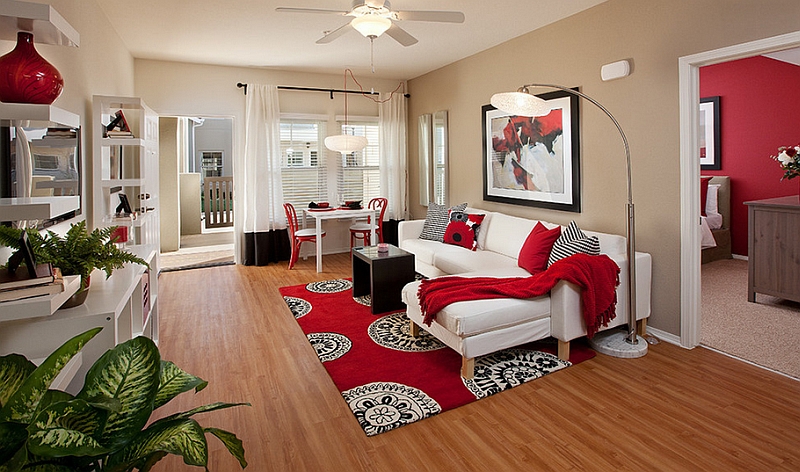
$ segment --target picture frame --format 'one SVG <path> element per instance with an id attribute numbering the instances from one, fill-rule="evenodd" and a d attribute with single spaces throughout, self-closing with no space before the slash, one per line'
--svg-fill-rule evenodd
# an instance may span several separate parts
<path id="1" fill-rule="evenodd" d="M 579 97 L 564 91 L 556 91 L 536 95 L 548 102 L 553 110 L 545 117 L 526 117 L 511 115 L 487 104 L 482 107 L 483 139 L 483 200 L 488 201 L 574 212 L 581 212 L 580 175 Z"/>
<path id="2" fill-rule="evenodd" d="M 721 170 L 720 135 L 720 96 L 700 98 L 700 106 L 698 115 L 700 146 L 700 162 L 701 170 Z"/>

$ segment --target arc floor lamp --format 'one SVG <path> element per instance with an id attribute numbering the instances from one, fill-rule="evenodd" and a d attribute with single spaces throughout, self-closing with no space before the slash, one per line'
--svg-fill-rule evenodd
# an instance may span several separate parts
<path id="1" fill-rule="evenodd" d="M 509 114 L 521 116 L 546 116 L 550 111 L 550 107 L 544 100 L 530 93 L 529 88 L 553 88 L 584 99 L 596 106 L 614 123 L 623 141 L 626 160 L 627 182 L 626 227 L 628 276 L 626 289 L 629 315 L 627 332 L 616 330 L 610 330 L 599 333 L 591 340 L 592 346 L 600 352 L 617 357 L 632 358 L 644 356 L 647 351 L 647 343 L 636 332 L 637 322 L 636 299 L 636 275 L 635 258 L 636 254 L 634 206 L 632 196 L 631 171 L 631 160 L 628 140 L 621 126 L 614 116 L 601 104 L 593 98 L 579 91 L 561 85 L 532 83 L 521 86 L 516 92 L 507 92 L 494 94 L 491 99 L 491 105 Z"/>

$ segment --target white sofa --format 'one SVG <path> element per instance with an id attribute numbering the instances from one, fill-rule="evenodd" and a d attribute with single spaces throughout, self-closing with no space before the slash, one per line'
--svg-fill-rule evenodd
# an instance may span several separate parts
<path id="1" fill-rule="evenodd" d="M 588 334 L 581 314 L 580 289 L 567 281 L 560 281 L 548 295 L 531 299 L 500 299 L 465 301 L 451 304 L 438 313 L 430 327 L 422 326 L 426 330 L 462 355 L 462 376 L 472 378 L 475 357 L 551 336 L 558 340 L 558 357 L 568 361 L 570 341 Z M 485 214 L 478 236 L 478 250 L 472 251 L 462 247 L 419 238 L 425 220 L 402 221 L 399 225 L 398 233 L 399 247 L 414 254 L 416 271 L 429 278 L 447 275 L 505 277 L 528 277 L 529 273 L 517 265 L 517 257 L 524 242 L 537 221 L 468 207 L 467 212 Z M 606 254 L 620 266 L 620 284 L 617 290 L 616 316 L 605 329 L 628 324 L 626 242 L 623 236 L 582 230 L 588 236 L 597 236 L 600 242 L 601 253 Z M 652 263 L 650 254 L 636 252 L 636 295 L 638 330 L 643 335 L 650 312 Z M 404 286 L 402 294 L 411 323 L 412 333 L 416 334 L 423 320 L 417 296 L 419 281 Z M 556 225 L 542 221 L 550 229 Z"/>

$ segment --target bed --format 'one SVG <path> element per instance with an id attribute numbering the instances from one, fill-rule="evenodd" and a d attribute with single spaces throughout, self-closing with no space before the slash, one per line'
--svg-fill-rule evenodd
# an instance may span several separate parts
<path id="1" fill-rule="evenodd" d="M 701 216 L 701 260 L 703 264 L 717 260 L 732 258 L 731 247 L 730 216 L 730 178 L 726 176 L 713 176 L 709 181 L 706 202 L 706 216 Z"/>

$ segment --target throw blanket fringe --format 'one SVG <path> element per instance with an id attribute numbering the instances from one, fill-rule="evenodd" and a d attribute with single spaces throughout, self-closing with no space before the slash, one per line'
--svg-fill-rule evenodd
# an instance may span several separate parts
<path id="1" fill-rule="evenodd" d="M 577 254 L 557 261 L 545 271 L 529 277 L 504 278 L 484 277 L 467 277 L 449 276 L 423 280 L 417 293 L 425 324 L 429 327 L 436 315 L 449 304 L 469 300 L 500 298 L 533 298 L 547 294 L 560 280 L 566 280 L 580 287 L 584 321 L 586 322 L 587 335 L 591 338 L 602 326 L 606 326 L 616 315 L 616 288 L 619 284 L 620 267 L 606 255 L 595 255 Z"/>

